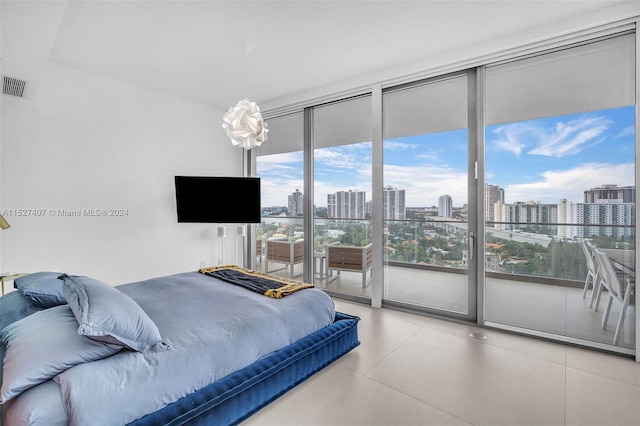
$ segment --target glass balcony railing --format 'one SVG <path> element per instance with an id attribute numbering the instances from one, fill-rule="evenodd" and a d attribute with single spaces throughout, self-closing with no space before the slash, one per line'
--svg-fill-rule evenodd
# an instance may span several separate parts
<path id="1" fill-rule="evenodd" d="M 621 225 L 544 224 L 540 223 L 522 224 L 521 223 L 488 223 L 485 228 L 486 234 L 485 256 L 487 261 L 486 270 L 488 276 L 511 275 L 551 281 L 556 284 L 570 286 L 582 285 L 588 272 L 587 260 L 580 242 L 585 241 L 595 248 L 609 251 L 614 256 L 631 260 L 635 255 L 635 226 Z"/>
<path id="2" fill-rule="evenodd" d="M 613 344 L 627 351 L 635 346 L 635 305 L 628 307 L 620 339 L 615 343 L 616 327 L 613 318 L 606 328 L 602 326 L 605 302 L 592 306 L 593 283 L 584 291 L 585 281 L 589 275 L 588 262 L 582 247 L 584 242 L 607 254 L 615 265 L 621 283 L 635 282 L 635 228 L 631 226 L 591 226 L 543 224 L 488 223 L 485 228 L 485 281 L 486 321 L 558 336 L 609 345 Z M 433 220 L 384 221 L 384 300 L 450 312 L 465 313 L 468 309 L 468 251 L 467 223 L 453 219 L 434 218 Z M 321 254 L 327 245 L 336 242 L 351 245 L 365 245 L 371 241 L 371 220 L 356 220 L 316 218 L 314 222 L 314 249 Z M 258 239 L 285 238 L 293 241 L 303 238 L 303 217 L 264 217 L 258 229 Z M 363 287 L 361 273 L 343 273 L 335 280 L 317 273 L 314 283 L 318 287 L 350 296 L 371 298 L 371 286 Z M 614 303 L 609 317 L 616 318 L 622 317 L 621 307 Z M 299 264 L 295 272 L 298 276 L 301 272 Z M 290 274 L 285 268 L 282 274 Z"/>
<path id="3" fill-rule="evenodd" d="M 578 241 L 587 240 L 596 248 L 607 250 L 632 263 L 635 247 L 635 226 L 606 225 L 488 223 L 486 229 L 484 258 L 486 275 L 496 278 L 536 281 L 572 287 L 581 286 L 588 272 L 587 261 Z M 384 259 L 386 264 L 395 266 L 429 270 L 443 270 L 454 273 L 464 273 L 468 266 L 468 246 L 467 223 L 461 220 L 434 217 L 426 220 L 384 221 Z M 314 251 L 323 252 L 328 244 L 339 242 L 344 245 L 365 246 L 371 242 L 371 219 L 350 219 L 314 218 Z M 286 238 L 292 241 L 303 239 L 303 217 L 264 216 L 258 228 L 257 238 L 265 241 L 271 238 Z"/>

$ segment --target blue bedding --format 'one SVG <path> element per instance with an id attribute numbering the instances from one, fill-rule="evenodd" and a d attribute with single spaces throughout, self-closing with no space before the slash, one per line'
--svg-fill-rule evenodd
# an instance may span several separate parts
<path id="1" fill-rule="evenodd" d="M 334 323 L 237 371 L 166 407 L 132 423 L 128 426 L 182 426 L 205 425 L 230 426 L 238 424 L 306 379 L 359 345 L 357 329 L 359 318 L 346 314 L 336 312 Z"/>
<path id="2" fill-rule="evenodd" d="M 5 405 L 5 424 L 49 424 L 36 419 L 45 400 L 55 420 L 66 411 L 69 424 L 81 425 L 86 424 L 115 425 L 126 424 L 158 410 L 244 367 L 331 324 L 335 316 L 333 301 L 319 289 L 306 289 L 281 299 L 270 298 L 195 272 L 189 272 L 116 287 L 136 302 L 156 324 L 163 340 L 172 348 L 166 351 L 142 353 L 126 349 L 103 359 L 76 365 L 59 374 L 53 379 L 28 390 Z M 42 396 L 41 387 L 61 392 L 57 396 Z"/>
<path id="3" fill-rule="evenodd" d="M 0 332 L 8 325 L 31 314 L 44 309 L 44 308 L 35 304 L 27 298 L 23 297 L 21 293 L 17 291 L 12 291 L 0 298 Z"/>

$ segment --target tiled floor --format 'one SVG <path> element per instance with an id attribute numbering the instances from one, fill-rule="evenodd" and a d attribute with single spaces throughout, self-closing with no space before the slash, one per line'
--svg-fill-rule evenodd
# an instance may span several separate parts
<path id="1" fill-rule="evenodd" d="M 640 426 L 640 364 L 626 358 L 447 321 L 386 309 L 373 309 L 368 306 L 336 299 L 336 310 L 361 317 L 359 328 L 360 346 L 304 382 L 248 419 L 244 424 L 253 426 L 270 425 L 512 425 L 585 425 Z M 483 333 L 487 340 L 473 339 L 469 333 Z"/>

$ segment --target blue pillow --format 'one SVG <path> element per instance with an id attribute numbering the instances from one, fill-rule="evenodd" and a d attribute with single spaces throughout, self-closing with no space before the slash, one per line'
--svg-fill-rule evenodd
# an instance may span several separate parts
<path id="1" fill-rule="evenodd" d="M 53 272 L 46 271 L 29 274 L 15 279 L 14 286 L 23 296 L 29 299 L 34 303 L 44 308 L 47 308 L 60 305 L 67 303 L 64 295 L 62 283 L 58 278 L 61 274 L 60 272 Z"/>
<path id="2" fill-rule="evenodd" d="M 0 298 L 0 331 L 10 324 L 34 313 L 43 310 L 44 308 L 35 304 L 29 299 L 24 297 L 17 291 L 13 291 L 1 297 Z"/>
<path id="3" fill-rule="evenodd" d="M 111 286 L 95 279 L 82 276 L 71 276 L 64 274 L 62 277 L 65 296 L 78 322 L 78 333 L 96 340 L 108 343 L 117 344 L 139 352 L 160 351 L 169 349 L 168 345 L 164 343 L 156 325 L 133 299 Z"/>
<path id="4" fill-rule="evenodd" d="M 119 352 L 123 347 L 96 341 L 77 333 L 77 322 L 69 306 L 65 305 L 42 310 L 9 325 L 0 334 L 0 342 L 4 355 L 2 382 L 0 390 L 0 405 L 19 395 L 24 391 L 48 380 L 67 369 L 79 364 L 105 358 Z"/>

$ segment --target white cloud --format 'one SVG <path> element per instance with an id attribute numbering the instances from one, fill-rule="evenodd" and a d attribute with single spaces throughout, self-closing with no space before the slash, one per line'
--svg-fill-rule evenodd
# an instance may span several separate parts
<path id="1" fill-rule="evenodd" d="M 288 196 L 297 188 L 303 190 L 302 160 L 303 162 L 302 152 L 291 152 L 287 153 L 259 156 L 256 165 L 257 175 L 261 177 L 261 192 L 262 198 L 260 203 L 264 206 L 282 206 L 287 204 Z"/>
<path id="2" fill-rule="evenodd" d="M 447 194 L 452 197 L 454 206 L 461 206 L 467 202 L 467 172 L 443 166 L 425 166 L 407 167 L 391 165 L 386 165 L 384 171 L 384 185 L 390 185 L 405 190 L 406 207 L 437 205 L 439 196 Z"/>
<path id="3" fill-rule="evenodd" d="M 327 194 L 349 189 L 367 191 L 367 200 L 371 195 L 371 142 L 316 149 L 314 153 L 314 160 L 316 164 L 314 171 L 314 179 L 315 183 L 314 196 L 316 205 L 325 206 L 327 202 Z M 301 152 L 287 154 L 281 154 L 259 157 L 257 163 L 257 175 L 262 177 L 262 205 L 267 206 L 276 206 L 285 205 L 290 194 L 297 188 L 304 192 L 302 166 L 303 158 Z M 344 183 L 332 183 L 336 181 L 341 181 Z"/>
<path id="4" fill-rule="evenodd" d="M 497 137 L 497 139 L 490 141 L 491 145 L 499 150 L 510 152 L 519 157 L 526 145 L 523 140 L 532 135 L 540 133 L 540 128 L 526 123 L 516 123 L 498 127 L 493 130 L 493 132 Z"/>
<path id="5" fill-rule="evenodd" d="M 523 184 L 505 185 L 505 202 L 512 203 L 519 201 L 538 201 L 544 203 L 556 203 L 563 198 L 573 202 L 584 202 L 584 191 L 601 185 L 614 183 L 620 186 L 634 185 L 634 163 L 617 164 L 597 163 L 589 163 L 567 170 L 550 170 L 542 173 L 538 181 Z"/>
<path id="6" fill-rule="evenodd" d="M 293 166 L 282 164 L 269 163 L 263 164 L 259 162 L 256 167 L 257 176 L 262 177 L 262 181 L 269 180 L 274 180 L 282 182 L 286 182 L 302 178 L 302 172 L 301 167 Z"/>
<path id="7" fill-rule="evenodd" d="M 585 115 L 576 119 L 565 122 L 558 122 L 555 127 L 551 132 L 545 132 L 543 139 L 537 141 L 537 146 L 528 152 L 529 154 L 536 155 L 560 157 L 575 154 L 594 143 L 598 142 L 603 139 L 601 136 L 609 127 L 611 121 L 601 116 L 595 116 Z"/>
<path id="8" fill-rule="evenodd" d="M 527 122 L 515 123 L 497 127 L 492 131 L 496 136 L 495 140 L 489 141 L 490 147 L 498 150 L 510 152 L 519 157 L 525 150 L 528 154 L 552 157 L 560 157 L 577 154 L 586 148 L 604 139 L 604 134 L 611 124 L 610 120 L 605 117 L 591 114 L 584 114 L 576 118 L 566 121 L 558 121 L 554 127 L 546 128 L 541 125 L 539 120 Z"/>
<path id="9" fill-rule="evenodd" d="M 393 140 L 385 140 L 384 143 L 384 149 L 387 150 L 392 150 L 403 151 L 412 150 L 417 148 L 421 145 L 413 143 L 400 142 Z"/>
<path id="10" fill-rule="evenodd" d="M 365 167 L 371 167 L 371 142 L 362 143 L 317 149 L 314 152 L 314 161 L 320 166 L 324 166 L 332 168 L 337 168 L 359 170 Z"/>
<path id="11" fill-rule="evenodd" d="M 288 196 L 297 189 L 303 192 L 303 179 L 275 178 L 261 179 L 261 204 L 266 207 L 277 206 L 286 206 L 288 201 Z"/>
<path id="12" fill-rule="evenodd" d="M 620 132 L 616 135 L 615 134 L 614 139 L 619 139 L 628 136 L 634 136 L 635 134 L 635 127 L 633 126 L 629 126 L 625 128 Z"/>
<path id="13" fill-rule="evenodd" d="M 303 161 L 303 151 L 298 151 L 296 152 L 291 152 L 276 154 L 266 155 L 258 157 L 258 164 L 270 164 L 275 163 L 279 164 L 288 163 L 294 163 Z"/>
<path id="14" fill-rule="evenodd" d="M 415 155 L 415 158 L 426 162 L 433 163 L 440 162 L 440 156 L 436 153 L 432 151 L 426 151 Z"/>

